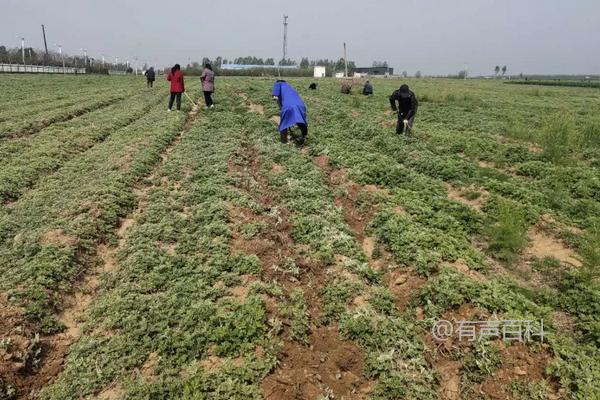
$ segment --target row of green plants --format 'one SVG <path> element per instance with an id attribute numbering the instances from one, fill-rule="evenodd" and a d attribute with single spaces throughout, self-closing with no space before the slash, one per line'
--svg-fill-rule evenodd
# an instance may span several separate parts
<path id="1" fill-rule="evenodd" d="M 146 206 L 127 235 L 126 243 L 118 255 L 119 269 L 105 278 L 104 289 L 85 316 L 84 335 L 71 349 L 64 373 L 41 396 L 45 399 L 74 399 L 100 393 L 107 387 L 118 387 L 122 399 L 224 399 L 261 398 L 259 387 L 261 380 L 275 367 L 278 348 L 275 326 L 267 320 L 266 309 L 260 294 L 267 290 L 265 285 L 255 284 L 245 300 L 232 297 L 232 289 L 242 284 L 242 276 L 253 276 L 256 281 L 262 276 L 263 267 L 254 255 L 231 252 L 231 243 L 234 226 L 228 211 L 231 204 L 240 206 L 249 200 L 234 188 L 235 180 L 228 175 L 228 161 L 244 140 L 246 116 L 236 107 L 237 99 L 233 96 L 222 101 L 216 110 L 204 111 L 173 149 L 165 162 L 146 184 L 150 187 L 145 200 Z M 218 359 L 211 369 L 203 362 Z"/>
<path id="2" fill-rule="evenodd" d="M 335 204 L 335 196 L 340 194 L 337 188 L 331 187 L 327 174 L 314 163 L 312 155 L 301 152 L 293 146 L 283 146 L 279 144 L 274 124 L 266 117 L 278 113 L 269 96 L 270 81 L 244 81 L 243 91 L 251 101 L 265 106 L 265 115 L 249 113 L 245 123 L 248 132 L 247 139 L 259 152 L 262 165 L 262 174 L 268 177 L 268 185 L 278 196 L 278 200 L 289 210 L 293 239 L 298 245 L 308 246 L 308 256 L 314 260 L 328 278 L 322 286 L 309 289 L 318 292 L 322 309 L 320 315 L 311 315 L 313 325 L 320 326 L 338 325 L 342 339 L 352 341 L 364 349 L 365 355 L 363 377 L 376 382 L 370 397 L 376 399 L 393 399 L 403 397 L 419 399 L 436 399 L 437 380 L 434 373 L 427 369 L 421 332 L 406 314 L 401 313 L 396 307 L 385 278 L 385 271 L 375 271 L 369 264 L 356 238 L 344 219 L 342 210 Z M 358 295 L 368 299 L 368 306 L 354 309 L 349 306 Z M 282 165 L 282 171 L 277 173 L 270 172 L 272 164 Z M 297 294 L 292 293 L 291 301 L 294 305 Z M 345 270 L 345 275 L 334 271 L 338 268 Z M 302 327 L 302 313 L 298 313 Z M 343 259 L 340 265 L 340 255 Z"/>
<path id="3" fill-rule="evenodd" d="M 41 177 L 49 174 L 56 170 L 73 157 L 88 150 L 98 143 L 107 139 L 112 133 L 128 126 L 146 115 L 148 111 L 164 98 L 159 91 L 149 95 L 145 93 L 130 96 L 125 100 L 116 101 L 111 105 L 107 107 L 68 121 L 51 125 L 31 137 L 14 138 L 0 143 L 0 156 L 4 162 L 3 167 L 0 171 L 0 202 L 14 201 L 20 197 L 24 191 L 33 186 Z"/>
<path id="4" fill-rule="evenodd" d="M 141 80 L 125 79 L 106 77 L 84 77 L 80 78 L 48 76 L 43 77 L 21 76 L 10 76 L 1 76 L 0 86 L 5 94 L 2 110 L 0 114 L 0 139 L 4 140 L 13 136 L 17 136 L 35 132 L 47 125 L 66 120 L 109 105 L 114 102 L 124 99 L 143 88 Z"/>
<path id="5" fill-rule="evenodd" d="M 600 88 L 600 82 L 596 81 L 587 80 L 574 81 L 576 80 L 512 80 L 504 82 L 508 84 L 529 85 L 551 86 L 566 87 L 572 87 L 595 88 Z"/>
<path id="6" fill-rule="evenodd" d="M 23 100 L 15 100 L 11 102 L 6 102 L 0 112 L 0 122 L 3 124 L 15 120 L 33 119 L 39 112 L 47 112 L 75 105 L 96 96 L 109 94 L 115 91 L 116 87 L 110 87 L 110 85 L 105 85 L 81 88 L 67 87 L 61 87 L 58 83 L 54 87 L 42 88 L 36 87 L 37 92 L 31 92 L 29 97 Z"/>
<path id="7" fill-rule="evenodd" d="M 0 288 L 11 300 L 25 308 L 26 316 L 43 333 L 59 332 L 63 327 L 54 316 L 61 308 L 61 296 L 72 288 L 77 279 L 96 263 L 94 254 L 99 243 L 115 241 L 114 230 L 120 219 L 136 205 L 132 187 L 160 160 L 160 154 L 177 135 L 185 119 L 182 113 L 165 115 L 163 106 L 155 105 L 146 113 L 145 117 L 112 132 L 109 138 L 88 150 L 69 159 L 52 174 L 38 179 L 36 186 L 22 195 L 16 202 L 0 207 L 0 270 L 3 276 Z"/>
<path id="8" fill-rule="evenodd" d="M 598 183 L 596 167 L 576 162 L 565 165 L 544 153 L 529 149 L 527 143 L 506 142 L 495 133 L 479 133 L 480 126 L 467 124 L 441 123 L 444 115 L 454 112 L 458 122 L 463 116 L 470 120 L 487 119 L 491 127 L 502 125 L 493 121 L 486 108 L 471 108 L 460 110 L 453 98 L 450 104 L 422 105 L 415 138 L 403 139 L 393 135 L 393 123 L 382 129 L 383 112 L 387 106 L 385 94 L 368 99 L 338 95 L 335 85 L 321 85 L 321 91 L 316 95 L 304 89 L 305 81 L 294 81 L 308 102 L 312 124 L 309 145 L 313 154 L 327 153 L 334 164 L 347 170 L 355 181 L 388 189 L 390 194 L 367 206 L 381 209 L 371 224 L 371 230 L 394 256 L 399 265 L 417 268 L 420 273 L 434 275 L 423 293 L 434 287 L 448 292 L 451 301 L 423 295 L 413 304 L 435 308 L 437 317 L 444 310 L 472 302 L 490 312 L 500 312 L 522 317 L 534 315 L 549 321 L 551 309 L 569 312 L 576 319 L 576 329 L 582 336 L 574 341 L 566 335 L 552 336 L 551 347 L 556 360 L 550 369 L 575 398 L 589 398 L 599 392 L 594 378 L 599 376 L 592 353 L 597 352 L 598 321 L 596 305 L 599 297 L 597 235 Z M 488 266 L 480 250 L 473 248 L 471 241 L 485 239 L 489 244 L 484 251 L 506 265 L 521 262 L 520 254 L 528 244 L 527 231 L 543 213 L 550 213 L 564 222 L 585 227 L 588 232 L 580 236 L 569 235 L 570 244 L 577 246 L 583 260 L 582 270 L 567 272 L 548 290 L 526 290 L 514 283 L 490 278 L 493 303 L 486 302 L 487 293 L 477 290 L 464 296 L 456 292 L 466 277 L 451 270 L 439 270 L 441 263 L 463 259 L 473 269 L 485 271 Z M 465 187 L 472 185 L 491 192 L 480 213 L 448 199 L 442 181 Z M 251 90 L 258 94 L 253 100 L 268 105 L 266 84 Z M 556 267 L 543 271 L 551 282 L 560 268 L 550 257 L 546 262 Z M 497 161 L 499 167 L 475 164 L 479 159 Z M 450 273 L 457 278 L 451 284 L 445 284 L 442 279 Z M 543 174 L 524 173 L 533 166 L 537 166 Z M 505 92 L 507 98 L 496 102 L 502 103 L 517 95 Z M 473 94 L 461 102 L 469 102 L 478 95 Z M 395 209 L 399 204 L 405 212 L 399 214 Z M 432 90 L 425 85 L 423 92 Z M 482 285 L 471 281 L 476 288 Z M 516 174 L 507 167 L 516 168 Z"/>
<path id="9" fill-rule="evenodd" d="M 386 115 L 388 93 L 397 87 L 397 82 L 377 83 L 375 97 L 342 96 L 335 81 L 323 80 L 317 92 L 307 91 L 309 80 L 292 80 L 308 104 L 310 128 L 307 152 L 279 144 L 275 127 L 268 119 L 279 112 L 270 97 L 271 80 L 230 79 L 219 84 L 216 110 L 201 111 L 201 116 L 148 183 L 153 186 L 119 256 L 119 270 L 103 278 L 103 290 L 85 316 L 84 336 L 72 346 L 64 373 L 42 395 L 49 399 L 65 399 L 96 395 L 114 385 L 126 399 L 209 399 L 261 398 L 260 383 L 275 367 L 283 335 L 280 321 L 267 314 L 264 294 L 277 297 L 281 313 L 290 323 L 290 338 L 305 346 L 311 325 L 338 325 L 343 338 L 353 341 L 365 351 L 364 377 L 375 380 L 373 399 L 436 399 L 441 378 L 432 366 L 426 338 L 433 322 L 443 314 L 470 303 L 487 313 L 509 318 L 545 319 L 553 361 L 548 367 L 548 378 L 557 379 L 570 398 L 591 399 L 598 395 L 599 286 L 597 278 L 600 242 L 598 223 L 597 170 L 583 161 L 555 162 L 521 141 L 503 135 L 506 114 L 516 114 L 525 120 L 532 111 L 549 114 L 564 100 L 551 90 L 541 98 L 523 88 L 515 89 L 498 83 L 439 81 L 409 82 L 418 95 L 429 98 L 421 104 L 414 139 L 394 136 L 394 115 Z M 50 316 L 53 296 L 70 286 L 74 275 L 97 260 L 92 250 L 98 241 L 115 241 L 114 228 L 118 220 L 140 200 L 132 192 L 132 185 L 156 163 L 165 143 L 175 134 L 169 130 L 182 124 L 182 115 L 166 115 L 154 107 L 147 117 L 111 134 L 107 140 L 70 159 L 53 175 L 42 180 L 10 207 L 0 208 L 1 264 L 19 266 L 2 272 L 10 279 L 1 289 L 27 304 L 29 315 L 48 332 L 61 329 Z M 319 288 L 322 315 L 307 315 L 306 300 L 314 293 L 298 290 L 288 292 L 280 282 L 263 282 L 266 267 L 253 255 L 230 252 L 234 224 L 228 212 L 230 204 L 264 213 L 273 213 L 236 188 L 237 180 L 227 176 L 227 162 L 241 148 L 255 148 L 261 163 L 260 171 L 276 201 L 290 212 L 291 237 L 329 277 Z M 522 262 L 522 250 L 528 245 L 527 230 L 546 212 L 563 224 L 580 225 L 584 233 L 557 230 L 579 253 L 583 267 L 574 270 L 551 258 L 535 260 L 532 267 L 548 281 L 536 289 L 487 270 L 495 261 L 508 268 Z M 326 172 L 314 165 L 313 156 L 327 154 L 334 168 L 343 168 L 356 183 L 377 186 L 378 191 L 363 190 L 356 201 L 356 209 L 375 214 L 366 231 L 393 257 L 393 264 L 379 271 L 372 269 L 334 200 L 344 188 L 331 186 Z M 469 352 L 458 354 L 465 398 L 476 398 L 469 390 L 503 366 L 493 342 L 477 342 Z M 390 274 L 413 271 L 429 279 L 413 296 L 407 308 L 398 308 L 389 286 Z M 516 377 L 506 389 L 531 400 L 551 389 L 545 381 L 526 383 Z M 54 227 L 76 241 L 76 245 L 39 245 L 41 235 Z M 448 198 L 447 185 L 469 189 L 469 198 L 481 200 L 480 210 Z M 486 279 L 477 281 L 443 265 L 460 259 Z M 573 317 L 573 331 L 559 331 L 551 321 L 556 310 Z M 244 300 L 235 299 L 231 289 L 243 284 L 242 274 L 257 279 Z M 265 115 L 249 113 L 236 92 L 265 107 Z M 290 260 L 283 268 L 290 278 L 299 279 L 304 272 Z M 586 113 L 596 100 L 575 98 L 576 111 Z M 248 238 L 267 228 L 258 224 L 238 228 Z M 222 366 L 210 370 L 201 361 L 216 357 Z M 154 144 L 143 141 L 146 129 L 154 133 Z M 360 295 L 368 303 L 358 308 L 351 303 Z M 276 174 L 270 170 L 273 162 L 283 167 Z M 531 107 L 515 108 L 515 101 Z M 420 309 L 425 319 L 414 319 Z M 529 351 L 540 350 L 534 342 Z"/>

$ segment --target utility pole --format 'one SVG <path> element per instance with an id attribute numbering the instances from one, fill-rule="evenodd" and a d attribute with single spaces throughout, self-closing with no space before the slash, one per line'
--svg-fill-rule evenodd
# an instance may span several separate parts
<path id="1" fill-rule="evenodd" d="M 288 16 L 286 15 L 284 15 L 284 19 L 283 26 L 284 24 L 283 43 L 283 59 L 281 60 L 285 61 L 287 56 L 287 42 Z"/>
<path id="2" fill-rule="evenodd" d="M 44 24 L 42 24 L 42 30 L 44 42 L 46 58 L 47 60 L 48 54 L 48 48 L 46 39 L 45 28 Z"/>
<path id="3" fill-rule="evenodd" d="M 347 47 L 345 41 L 344 44 L 344 54 L 345 72 L 345 77 L 348 77 L 348 71 L 347 54 Z"/>
<path id="4" fill-rule="evenodd" d="M 63 70 L 63 74 L 65 74 L 66 73 L 65 68 L 65 62 L 64 57 L 62 53 L 62 45 L 58 44 L 55 44 L 56 48 L 57 46 L 59 50 L 59 54 L 62 60 Z"/>
<path id="5" fill-rule="evenodd" d="M 87 53 L 87 49 L 82 48 L 80 49 L 83 53 L 84 63 L 84 67 L 87 67 L 88 62 Z"/>
<path id="6" fill-rule="evenodd" d="M 18 35 L 16 35 L 16 37 L 21 39 L 21 44 L 22 60 L 24 66 L 25 64 L 25 38 Z"/>

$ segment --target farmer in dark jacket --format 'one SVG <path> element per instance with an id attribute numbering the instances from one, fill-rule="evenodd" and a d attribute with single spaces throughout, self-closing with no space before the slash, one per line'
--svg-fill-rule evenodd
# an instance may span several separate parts
<path id="1" fill-rule="evenodd" d="M 414 121 L 418 106 L 418 102 L 414 93 L 409 89 L 408 85 L 404 84 L 391 95 L 389 99 L 392 110 L 398 114 L 398 121 L 396 131 L 397 134 L 410 134 Z"/>
<path id="2" fill-rule="evenodd" d="M 147 80 L 147 87 L 149 87 L 149 88 L 153 87 L 153 83 L 155 80 L 155 72 L 153 67 L 150 67 L 145 73 Z"/>
<path id="3" fill-rule="evenodd" d="M 183 72 L 182 72 L 179 64 L 175 64 L 168 75 L 166 80 L 170 81 L 170 96 L 168 110 L 170 112 L 174 103 L 175 99 L 177 103 L 177 110 L 179 111 L 181 107 L 181 98 L 182 94 L 185 90 L 184 83 Z"/>
<path id="4" fill-rule="evenodd" d="M 373 94 L 373 87 L 371 83 L 367 80 L 363 88 L 363 95 L 368 96 L 374 95 Z"/>

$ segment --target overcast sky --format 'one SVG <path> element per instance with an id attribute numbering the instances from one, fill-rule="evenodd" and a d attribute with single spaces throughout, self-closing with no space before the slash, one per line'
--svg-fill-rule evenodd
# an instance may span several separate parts
<path id="1" fill-rule="evenodd" d="M 196 0 L 0 0 L 0 43 L 12 47 L 19 46 L 17 34 L 26 37 L 26 46 L 43 47 L 40 24 L 46 24 L 49 47 L 59 42 L 67 53 L 81 53 L 80 48 L 86 48 L 91 56 L 119 56 L 120 60 L 137 58 L 141 61 L 167 65 L 221 55 L 226 58 L 249 55 L 280 59 L 282 52 L 282 14 L 289 15 L 288 56 L 298 60 L 304 56 L 315 58 L 340 58 L 343 53 L 342 42 L 348 42 L 348 57 L 360 66 L 370 66 L 374 60 L 385 60 L 399 72 L 405 70 L 412 74 L 419 69 L 426 75 L 456 73 L 467 65 L 471 75 L 491 73 L 495 65 L 507 65 L 509 73 L 565 73 L 600 74 L 600 0 L 361 0 L 222 0 L 218 1 Z"/>

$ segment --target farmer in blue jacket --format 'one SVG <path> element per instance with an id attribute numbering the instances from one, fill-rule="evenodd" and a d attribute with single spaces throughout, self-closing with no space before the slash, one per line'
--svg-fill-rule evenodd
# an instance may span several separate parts
<path id="1" fill-rule="evenodd" d="M 301 137 L 295 139 L 298 144 L 303 144 L 308 133 L 307 112 L 304 102 L 294 88 L 288 83 L 283 80 L 278 80 L 273 86 L 272 93 L 273 97 L 278 103 L 281 110 L 280 115 L 280 123 L 278 129 L 280 133 L 281 143 L 288 143 L 288 137 L 289 129 L 295 125 L 300 129 Z"/>

